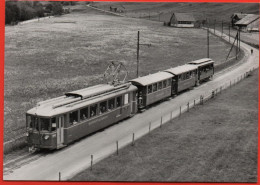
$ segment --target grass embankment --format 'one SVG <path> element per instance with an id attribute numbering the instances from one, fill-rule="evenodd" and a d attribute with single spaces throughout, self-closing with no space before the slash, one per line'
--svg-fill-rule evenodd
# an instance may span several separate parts
<path id="1" fill-rule="evenodd" d="M 4 140 L 7 141 L 25 132 L 25 115 L 26 111 L 35 106 L 37 102 L 62 95 L 66 92 L 83 88 L 87 86 L 104 83 L 102 76 L 110 60 L 117 60 L 123 62 L 126 66 L 129 72 L 129 79 L 134 78 L 136 74 L 136 55 L 137 31 L 141 30 L 140 43 L 151 43 L 152 47 L 141 46 L 140 53 L 140 74 L 144 75 L 155 72 L 186 63 L 193 60 L 205 57 L 207 52 L 206 45 L 206 31 L 198 29 L 176 29 L 164 26 L 160 23 L 144 20 L 111 16 L 106 15 L 88 8 L 83 4 L 74 7 L 74 11 L 70 14 L 24 25 L 20 25 L 12 27 L 8 25 L 5 29 L 5 78 L 4 101 Z M 229 50 L 230 45 L 222 42 L 220 38 L 211 36 L 211 58 L 218 63 L 224 60 Z"/>
<path id="2" fill-rule="evenodd" d="M 257 151 L 258 105 L 258 72 L 254 72 L 252 76 L 244 80 L 235 86 L 224 91 L 213 99 L 208 101 L 205 105 L 201 105 L 197 106 L 186 113 L 152 132 L 148 135 L 136 141 L 134 146 L 128 146 L 120 150 L 118 156 L 115 154 L 94 165 L 92 171 L 88 169 L 75 176 L 71 181 L 143 181 L 194 182 L 257 182 Z"/>

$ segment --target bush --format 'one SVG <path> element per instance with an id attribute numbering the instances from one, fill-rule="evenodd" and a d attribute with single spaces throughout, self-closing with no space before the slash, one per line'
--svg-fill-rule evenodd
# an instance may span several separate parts
<path id="1" fill-rule="evenodd" d="M 5 6 L 5 24 L 15 24 L 20 21 L 23 21 L 31 19 L 38 17 L 44 17 L 45 13 L 51 13 L 54 15 L 61 15 L 63 12 L 63 7 L 61 2 L 50 2 L 50 3 L 46 5 L 45 10 L 41 2 L 35 1 L 6 1 Z M 70 4 L 75 4 L 73 3 L 72 3 Z"/>

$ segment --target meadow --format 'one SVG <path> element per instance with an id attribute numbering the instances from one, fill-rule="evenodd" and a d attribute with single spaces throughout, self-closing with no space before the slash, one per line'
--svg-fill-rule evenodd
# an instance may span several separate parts
<path id="1" fill-rule="evenodd" d="M 14 138 L 25 132 L 25 115 L 26 111 L 35 106 L 37 102 L 62 95 L 66 92 L 105 82 L 103 78 L 103 74 L 110 60 L 123 62 L 128 70 L 129 74 L 128 79 L 136 78 L 136 57 L 137 31 L 140 31 L 140 43 L 149 43 L 152 47 L 141 46 L 140 51 L 140 74 L 145 75 L 186 63 L 190 61 L 206 57 L 207 53 L 206 41 L 206 31 L 201 29 L 182 29 L 163 26 L 164 25 L 160 22 L 124 17 L 119 17 L 97 12 L 87 7 L 83 3 L 74 7 L 73 13 L 23 25 L 11 26 L 5 26 L 5 50 L 4 89 L 4 142 Z M 210 35 L 210 56 L 218 64 L 224 62 L 226 56 L 230 48 L 230 45 L 222 41 L 217 37 Z M 230 55 L 234 56 L 234 52 Z"/>

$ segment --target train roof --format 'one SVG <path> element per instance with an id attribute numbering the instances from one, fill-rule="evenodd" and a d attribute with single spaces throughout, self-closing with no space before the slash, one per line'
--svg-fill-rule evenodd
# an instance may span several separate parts
<path id="1" fill-rule="evenodd" d="M 164 71 L 170 73 L 174 75 L 178 75 L 186 72 L 192 71 L 197 69 L 197 66 L 196 65 L 192 65 L 186 64 L 184 65 L 172 68 L 166 70 Z"/>
<path id="2" fill-rule="evenodd" d="M 156 73 L 141 77 L 131 80 L 130 81 L 142 86 L 146 86 L 154 83 L 168 79 L 173 77 L 174 76 L 168 73 L 162 72 L 158 72 Z"/>
<path id="3" fill-rule="evenodd" d="M 188 64 L 193 64 L 194 66 L 194 64 L 198 66 L 200 66 L 210 64 L 215 62 L 211 59 L 209 58 L 204 58 L 202 59 L 201 59 L 189 62 Z"/>
<path id="4" fill-rule="evenodd" d="M 62 96 L 44 101 L 38 103 L 37 106 L 27 111 L 27 114 L 36 115 L 38 116 L 49 117 L 62 114 L 76 110 L 86 106 L 118 96 L 131 91 L 137 90 L 137 87 L 136 87 L 130 83 L 125 83 L 125 84 L 117 86 L 113 86 L 108 84 L 103 84 L 94 86 L 79 90 L 70 92 L 64 94 L 66 95 Z"/>

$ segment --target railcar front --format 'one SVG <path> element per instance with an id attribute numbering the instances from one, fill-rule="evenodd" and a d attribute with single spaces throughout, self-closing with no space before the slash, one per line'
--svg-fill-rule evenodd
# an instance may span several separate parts
<path id="1" fill-rule="evenodd" d="M 172 90 L 172 95 L 176 95 L 180 92 L 195 86 L 197 82 L 197 66 L 189 65 L 185 64 L 187 65 L 184 65 L 172 68 L 166 70 L 164 71 L 173 75 L 171 84 Z"/>
<path id="2" fill-rule="evenodd" d="M 27 112 L 27 120 L 28 142 L 29 147 L 40 148 L 57 149 L 63 147 L 76 140 L 106 127 L 128 117 L 135 114 L 137 111 L 136 94 L 137 88 L 129 83 L 115 87 L 107 84 L 95 86 L 80 90 L 67 93 L 63 97 L 56 99 L 48 100 L 44 102 L 40 102 L 38 106 L 32 109 Z"/>
<path id="3" fill-rule="evenodd" d="M 44 117 L 36 115 L 26 114 L 27 125 L 27 142 L 29 147 L 33 149 L 34 148 L 45 148 L 52 149 L 57 148 L 57 133 L 56 118 Z"/>
<path id="4" fill-rule="evenodd" d="M 194 65 L 198 67 L 198 81 L 199 83 L 203 81 L 205 81 L 213 77 L 214 73 L 214 61 L 212 59 L 208 58 L 204 58 L 202 59 L 190 62 L 188 64 Z"/>
<path id="5" fill-rule="evenodd" d="M 138 100 L 138 107 L 139 109 L 143 109 L 148 106 L 154 103 L 164 99 L 171 96 L 171 80 L 173 76 L 171 74 L 163 72 L 159 72 L 152 74 L 134 79 L 129 81 L 134 85 L 137 86 L 138 90 L 137 94 Z"/>

